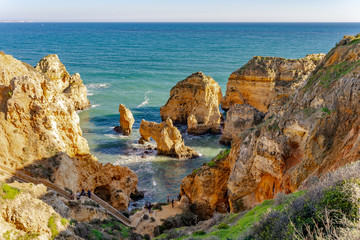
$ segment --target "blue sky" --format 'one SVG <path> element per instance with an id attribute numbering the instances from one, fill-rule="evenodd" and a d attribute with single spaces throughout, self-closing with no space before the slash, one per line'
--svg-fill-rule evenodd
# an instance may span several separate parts
<path id="1" fill-rule="evenodd" d="M 96 1 L 90 0 L 0 0 L 0 21 L 13 20 L 39 21 L 84 22 L 203 22 L 313 22 L 360 22 L 360 0 L 264 0 L 189 0 L 100 0 Z"/>

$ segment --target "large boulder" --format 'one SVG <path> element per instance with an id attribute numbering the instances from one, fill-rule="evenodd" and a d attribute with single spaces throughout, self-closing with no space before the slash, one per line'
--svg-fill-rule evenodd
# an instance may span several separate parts
<path id="1" fill-rule="evenodd" d="M 224 126 L 223 133 L 221 137 L 220 142 L 226 145 L 231 145 L 231 141 L 235 138 L 239 138 L 240 134 L 249 129 L 253 128 L 257 125 L 261 123 L 265 115 L 254 107 L 250 105 L 246 104 L 234 104 L 226 114 L 226 120 Z"/>
<path id="2" fill-rule="evenodd" d="M 119 121 L 120 125 L 119 127 L 115 127 L 114 130 L 127 136 L 131 134 L 133 123 L 134 125 L 135 120 L 132 113 L 131 113 L 130 109 L 126 108 L 125 105 L 121 104 L 119 106 L 120 119 Z"/>
<path id="3" fill-rule="evenodd" d="M 198 72 L 191 75 L 184 80 L 177 83 L 170 91 L 170 97 L 165 105 L 160 108 L 161 119 L 165 120 L 169 118 L 176 124 L 187 124 L 188 128 L 188 133 L 193 134 L 220 133 L 221 114 L 219 110 L 219 106 L 222 94 L 221 95 L 221 90 L 217 82 L 209 76 L 205 76 L 202 72 Z"/>
<path id="4" fill-rule="evenodd" d="M 150 137 L 154 139 L 157 144 L 157 153 L 160 155 L 164 155 L 182 159 L 194 158 L 199 156 L 195 151 L 185 145 L 182 138 L 180 131 L 174 126 L 172 120 L 169 118 L 164 121 L 160 123 L 150 122 L 142 120 L 139 131 L 141 135 L 140 143 L 143 143 L 147 141 L 150 141 Z"/>
<path id="5" fill-rule="evenodd" d="M 235 104 L 249 104 L 265 114 L 273 100 L 280 98 L 287 97 L 293 93 L 315 69 L 324 57 L 324 54 L 313 54 L 299 59 L 288 59 L 276 57 L 264 57 L 256 56 L 245 65 L 231 74 L 228 81 L 225 95 L 221 100 L 221 108 L 227 110 Z"/>

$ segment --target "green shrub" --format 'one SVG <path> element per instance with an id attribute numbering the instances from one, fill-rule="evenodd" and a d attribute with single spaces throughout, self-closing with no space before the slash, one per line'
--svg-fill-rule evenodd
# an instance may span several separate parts
<path id="1" fill-rule="evenodd" d="M 90 239 L 99 240 L 103 239 L 103 236 L 101 232 L 95 229 L 91 229 L 90 238 Z"/>
<path id="2" fill-rule="evenodd" d="M 359 210 L 360 212 L 360 181 L 357 177 L 360 170 L 360 162 L 339 169 L 324 176 L 312 186 L 309 186 L 310 189 L 303 195 L 292 200 L 287 199 L 277 207 L 276 207 L 260 220 L 260 222 L 253 227 L 249 239 L 332 239 L 331 237 L 321 238 L 323 236 L 335 236 L 338 234 L 351 223 L 357 223 L 360 219 Z"/>
<path id="3" fill-rule="evenodd" d="M 64 227 L 65 226 L 69 223 L 69 220 L 65 218 L 61 218 L 61 223 Z"/>
<path id="4" fill-rule="evenodd" d="M 59 233 L 56 226 L 56 217 L 57 216 L 53 215 L 49 218 L 48 223 L 48 227 L 50 230 L 52 234 L 51 238 L 54 239 Z"/>
<path id="5" fill-rule="evenodd" d="M 221 223 L 216 227 L 219 229 L 228 229 L 229 227 L 229 225 L 225 223 Z"/>
<path id="6" fill-rule="evenodd" d="M 2 192 L 0 192 L 0 196 L 1 195 L 3 199 L 15 199 L 15 198 L 21 191 L 19 189 L 12 187 L 5 183 L 3 183 L 1 187 Z"/>
<path id="7" fill-rule="evenodd" d="M 321 107 L 321 111 L 328 114 L 331 114 L 331 112 L 327 107 L 323 107 L 322 109 Z"/>
<path id="8" fill-rule="evenodd" d="M 206 232 L 204 231 L 195 231 L 193 234 L 193 236 L 201 236 L 206 235 Z"/>

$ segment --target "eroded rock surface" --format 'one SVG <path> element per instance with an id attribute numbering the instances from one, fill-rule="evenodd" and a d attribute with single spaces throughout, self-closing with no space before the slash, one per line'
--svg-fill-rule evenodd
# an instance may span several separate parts
<path id="1" fill-rule="evenodd" d="M 245 65 L 231 74 L 228 81 L 225 95 L 221 100 L 221 108 L 227 110 L 235 104 L 249 104 L 265 114 L 273 100 L 291 95 L 315 69 L 324 57 L 324 54 L 313 54 L 299 59 L 287 59 L 276 57 L 264 57 L 256 56 Z"/>
<path id="2" fill-rule="evenodd" d="M 222 94 L 221 95 L 221 90 L 217 82 L 209 76 L 205 76 L 202 72 L 198 72 L 191 75 L 184 80 L 177 83 L 170 91 L 170 97 L 166 104 L 160 108 L 160 112 L 162 119 L 165 120 L 169 118 L 176 124 L 187 124 L 189 133 L 193 134 L 220 133 L 221 114 L 219 110 L 219 106 Z"/>
<path id="3" fill-rule="evenodd" d="M 74 106 L 76 110 L 82 110 L 87 108 L 91 105 L 87 97 L 87 89 L 80 77 L 80 73 L 76 73 L 71 76 L 67 71 L 64 65 L 60 61 L 60 60 L 56 54 L 52 54 L 54 55 L 49 55 L 41 59 L 35 68 L 50 78 L 54 82 L 54 86 L 58 92 L 63 92 L 69 98 L 73 101 Z"/>
<path id="4" fill-rule="evenodd" d="M 0 163 L 15 169 L 28 169 L 31 174 L 38 165 L 35 176 L 42 176 L 49 179 L 62 186 L 78 191 L 82 188 L 94 190 L 105 186 L 109 188 L 109 201 L 114 207 L 125 210 L 129 201 L 130 193 L 136 192 L 137 176 L 127 168 L 110 165 L 103 166 L 89 152 L 88 142 L 83 137 L 76 111 L 88 105 L 88 101 L 86 97 L 86 88 L 77 74 L 70 76 L 55 54 L 43 58 L 37 66 L 40 71 L 5 54 L 0 54 L 0 149 Z M 41 167 L 51 165 L 48 169 Z"/>
<path id="5" fill-rule="evenodd" d="M 185 145 L 182 138 L 180 131 L 174 126 L 172 120 L 169 118 L 161 123 L 150 122 L 142 120 L 139 131 L 141 135 L 140 143 L 143 143 L 147 141 L 150 141 L 150 137 L 154 139 L 157 144 L 157 151 L 159 155 L 164 155 L 183 159 L 192 158 L 199 156 L 195 151 Z"/>
<path id="6" fill-rule="evenodd" d="M 121 104 L 119 105 L 120 121 L 119 119 L 120 126 L 115 128 L 116 129 L 114 130 L 127 136 L 131 134 L 133 123 L 134 125 L 135 120 L 132 113 L 131 113 L 130 109 L 126 108 L 125 105 Z"/>
<path id="7" fill-rule="evenodd" d="M 227 183 L 230 172 L 230 165 L 227 157 L 229 150 L 222 152 L 211 161 L 195 171 L 182 180 L 181 191 L 182 199 L 188 199 L 192 205 L 191 210 L 195 212 L 202 220 L 210 218 L 214 211 L 225 213 L 229 206 L 226 193 L 227 189 Z"/>
<path id="8" fill-rule="evenodd" d="M 252 128 L 261 123 L 265 115 L 255 108 L 250 105 L 246 104 L 234 104 L 227 113 L 222 136 L 221 137 L 220 142 L 226 145 L 231 145 L 231 141 L 236 138 L 240 137 L 240 134 L 247 130 Z"/>
<path id="9" fill-rule="evenodd" d="M 69 224 L 68 222 L 61 222 L 61 216 L 55 212 L 53 208 L 37 198 L 46 193 L 46 187 L 42 185 L 37 186 L 26 184 L 28 186 L 23 186 L 17 182 L 16 187 L 21 187 L 19 193 L 12 198 L 0 198 L 0 239 L 24 239 L 36 237 L 36 239 L 43 240 L 51 239 L 55 237 L 53 228 L 58 232 L 65 230 Z"/>
<path id="10" fill-rule="evenodd" d="M 229 156 L 230 172 L 227 182 L 227 189 L 222 193 L 227 196 L 231 211 L 235 212 L 250 208 L 266 199 L 272 199 L 278 192 L 290 193 L 296 190 L 310 177 L 320 175 L 349 163 L 360 159 L 360 39 L 359 35 L 355 37 L 347 37 L 328 53 L 321 64 L 290 97 L 280 105 L 277 101 L 271 105 L 263 122 L 243 132 L 240 137 L 233 140 Z M 201 172 L 198 177 L 192 179 L 198 179 L 199 183 L 193 183 L 194 186 L 206 184 L 206 180 L 201 180 Z M 196 199 L 204 199 L 208 196 L 206 191 L 202 191 L 203 195 Z"/>

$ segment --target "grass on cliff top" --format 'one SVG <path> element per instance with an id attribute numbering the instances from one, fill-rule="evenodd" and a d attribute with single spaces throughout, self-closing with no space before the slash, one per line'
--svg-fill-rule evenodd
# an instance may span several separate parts
<path id="1" fill-rule="evenodd" d="M 285 200 L 280 204 L 274 203 L 274 199 L 266 200 L 246 213 L 236 221 L 236 223 L 228 228 L 224 228 L 223 225 L 227 223 L 231 225 L 231 222 L 237 218 L 238 214 L 233 214 L 226 218 L 218 225 L 213 228 L 218 229 L 208 234 L 202 236 L 199 238 L 207 238 L 211 236 L 214 236 L 220 239 L 238 239 L 242 235 L 246 233 L 250 228 L 254 226 L 255 223 L 261 220 L 263 215 L 271 210 L 276 210 L 280 211 L 295 199 L 299 198 L 300 196 L 304 195 L 305 191 L 299 191 L 294 193 L 287 195 Z"/>
<path id="2" fill-rule="evenodd" d="M 342 77 L 349 73 L 354 69 L 359 66 L 360 66 L 360 60 L 354 62 L 346 61 L 323 68 L 319 69 L 316 73 L 309 78 L 304 88 L 305 91 L 311 90 L 313 86 L 314 86 L 316 82 L 319 82 L 321 86 L 326 87 L 324 88 L 329 88 L 332 83 L 338 80 Z"/>
<path id="3" fill-rule="evenodd" d="M 229 155 L 231 149 L 227 149 L 218 153 L 213 159 L 208 162 L 203 164 L 203 166 L 214 167 L 218 164 L 217 163 L 225 158 Z M 200 168 L 194 169 L 192 173 L 192 175 L 194 175 L 198 173 L 202 168 L 201 166 Z"/>
<path id="4" fill-rule="evenodd" d="M 204 231 L 197 231 L 190 235 L 184 235 L 174 239 L 178 240 L 189 239 L 221 239 L 225 240 L 232 239 L 238 239 L 242 236 L 245 236 L 248 231 L 253 227 L 255 223 L 259 222 L 262 218 L 265 215 L 272 210 L 281 211 L 293 201 L 304 195 L 306 191 L 299 191 L 285 196 L 283 196 L 281 201 L 273 200 L 275 199 L 266 200 L 260 204 L 244 214 L 240 213 L 232 214 L 225 218 L 218 224 L 212 227 L 209 233 L 207 233 Z M 170 239 L 166 232 L 155 239 Z M 180 232 L 181 228 L 178 229 Z"/>
<path id="5" fill-rule="evenodd" d="M 1 186 L 0 191 L 0 195 L 2 198 L 3 199 L 15 199 L 15 198 L 21 191 L 19 189 L 12 187 L 5 183 L 2 183 Z"/>

